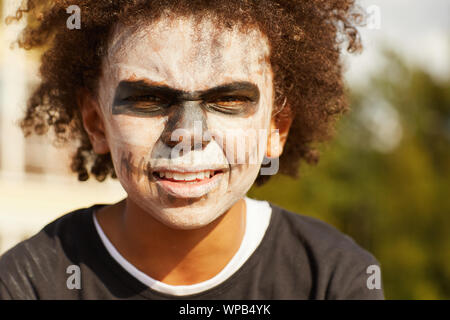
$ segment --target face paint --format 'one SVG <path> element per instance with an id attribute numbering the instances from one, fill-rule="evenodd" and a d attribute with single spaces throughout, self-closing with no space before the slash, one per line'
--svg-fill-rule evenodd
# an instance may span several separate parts
<path id="1" fill-rule="evenodd" d="M 106 136 L 119 180 L 133 202 L 164 224 L 174 228 L 188 229 L 201 227 L 211 222 L 229 209 L 235 202 L 243 197 L 256 179 L 261 163 L 239 163 L 225 151 L 234 148 L 235 141 L 243 138 L 238 134 L 231 138 L 224 132 L 256 131 L 269 128 L 273 99 L 271 66 L 268 61 L 269 47 L 267 39 L 256 29 L 244 34 L 236 28 L 232 30 L 220 30 L 210 19 L 205 19 L 197 26 L 192 18 L 173 18 L 165 17 L 149 25 L 134 29 L 118 26 L 113 35 L 109 52 L 103 63 L 103 73 L 99 83 L 99 99 Z M 258 144 L 258 139 L 250 138 L 247 142 L 246 154 L 254 151 Z"/>

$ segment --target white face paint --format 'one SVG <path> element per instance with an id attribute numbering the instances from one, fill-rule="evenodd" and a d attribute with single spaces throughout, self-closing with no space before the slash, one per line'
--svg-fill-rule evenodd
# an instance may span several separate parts
<path id="1" fill-rule="evenodd" d="M 269 59 L 269 45 L 266 37 L 256 29 L 245 35 L 236 29 L 218 29 L 210 19 L 205 19 L 196 27 L 193 18 L 171 18 L 165 17 L 150 25 L 141 27 L 136 31 L 129 27 L 117 27 L 112 38 L 108 55 L 103 62 L 103 73 L 99 83 L 99 101 L 107 139 L 113 161 L 119 180 L 133 202 L 157 219 L 171 228 L 188 229 L 201 227 L 215 220 L 246 194 L 258 175 L 262 157 L 254 164 L 242 164 L 230 159 L 225 149 L 232 147 L 231 139 L 227 137 L 225 146 L 216 137 L 222 137 L 235 130 L 239 139 L 239 131 L 269 129 L 273 100 L 273 77 Z M 174 149 L 180 146 L 169 142 L 167 136 L 174 137 L 176 133 L 187 133 L 197 140 L 199 127 L 201 137 L 206 129 L 214 137 L 200 148 L 188 149 L 180 155 L 174 155 Z M 209 89 L 238 82 L 236 86 L 219 94 L 204 93 Z M 258 143 L 257 139 L 248 139 L 246 153 L 256 150 Z M 155 86 L 164 87 L 163 93 L 154 91 Z"/>

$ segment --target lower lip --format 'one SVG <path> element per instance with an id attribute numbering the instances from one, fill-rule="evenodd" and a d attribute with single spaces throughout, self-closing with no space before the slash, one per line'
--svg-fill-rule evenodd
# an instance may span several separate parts
<path id="1" fill-rule="evenodd" d="M 224 172 L 218 172 L 212 177 L 200 180 L 192 181 L 178 181 L 163 179 L 156 177 L 156 183 L 161 187 L 169 194 L 175 197 L 180 198 L 198 198 L 203 196 L 217 188 L 220 182 L 224 175 Z"/>

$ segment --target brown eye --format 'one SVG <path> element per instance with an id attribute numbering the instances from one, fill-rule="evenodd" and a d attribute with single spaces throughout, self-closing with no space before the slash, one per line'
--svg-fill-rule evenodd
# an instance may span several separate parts
<path id="1" fill-rule="evenodd" d="M 125 99 L 125 101 L 130 102 L 133 106 L 133 107 L 136 111 L 147 112 L 156 112 L 161 111 L 164 106 L 166 105 L 166 101 L 159 97 L 154 95 L 143 95 L 139 96 L 131 96 Z"/>
<path id="2" fill-rule="evenodd" d="M 207 104 L 207 108 L 214 111 L 226 114 L 232 115 L 236 115 L 241 114 L 245 112 L 249 105 L 248 103 L 252 100 L 243 96 L 223 96 L 210 100 Z"/>
<path id="3" fill-rule="evenodd" d="M 248 102 L 249 99 L 244 97 L 224 96 L 226 97 L 221 97 L 215 100 L 214 103 L 220 106 L 226 107 L 230 107 Z"/>

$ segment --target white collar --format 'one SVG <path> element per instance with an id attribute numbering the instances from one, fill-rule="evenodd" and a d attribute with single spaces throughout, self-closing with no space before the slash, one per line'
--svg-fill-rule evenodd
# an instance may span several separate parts
<path id="1" fill-rule="evenodd" d="M 155 291 L 178 296 L 189 295 L 205 291 L 222 283 L 238 270 L 247 260 L 259 245 L 264 236 L 270 221 L 272 210 L 268 202 L 255 200 L 245 197 L 246 205 L 246 225 L 244 237 L 238 250 L 225 267 L 217 274 L 214 277 L 202 282 L 191 285 L 169 285 L 152 278 L 138 269 L 124 258 L 117 250 L 104 233 L 97 220 L 95 211 L 93 217 L 96 229 L 105 247 L 114 260 L 124 269 L 138 280 Z"/>

